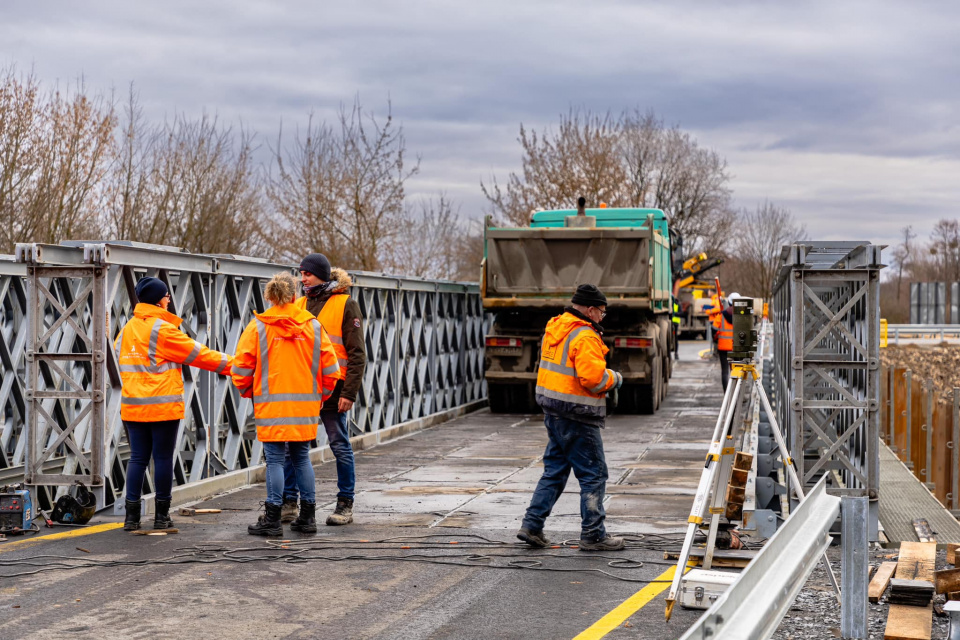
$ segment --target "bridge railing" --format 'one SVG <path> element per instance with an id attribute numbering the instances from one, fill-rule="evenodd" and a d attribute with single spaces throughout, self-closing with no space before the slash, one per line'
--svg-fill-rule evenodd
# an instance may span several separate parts
<path id="1" fill-rule="evenodd" d="M 271 276 L 284 270 L 296 273 L 296 268 L 247 257 L 187 254 L 175 248 L 110 242 L 55 245 L 18 244 L 16 256 L 0 256 L 0 412 L 0 484 L 21 481 L 36 485 L 39 504 L 49 507 L 58 492 L 78 478 L 93 488 L 102 508 L 122 495 L 128 446 L 120 416 L 120 377 L 112 342 L 132 314 L 135 282 L 148 274 L 167 283 L 172 295 L 170 310 L 185 320 L 181 328 L 193 338 L 214 349 L 234 354 L 241 333 L 256 312 L 266 309 L 262 290 Z M 368 433 L 481 400 L 486 396 L 482 365 L 485 320 L 477 285 L 356 272 L 351 293 L 362 309 L 368 362 L 361 391 L 349 420 L 353 435 Z M 242 398 L 227 378 L 184 366 L 186 417 L 181 423 L 174 463 L 174 484 L 183 485 L 260 464 L 264 456 L 253 425 L 251 400 Z"/>

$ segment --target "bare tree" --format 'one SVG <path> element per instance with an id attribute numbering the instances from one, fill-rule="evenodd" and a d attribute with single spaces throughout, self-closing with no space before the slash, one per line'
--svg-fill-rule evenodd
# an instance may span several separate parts
<path id="1" fill-rule="evenodd" d="M 273 232 L 284 239 L 278 246 L 283 257 L 295 259 L 309 252 L 322 251 L 338 266 L 379 271 L 386 241 L 397 234 L 404 215 L 404 188 L 407 180 L 419 172 L 419 157 L 410 167 L 407 163 L 406 145 L 401 126 L 395 124 L 390 108 L 383 123 L 371 114 L 365 114 L 358 98 L 350 109 L 341 108 L 337 129 L 310 119 L 304 132 L 297 131 L 291 144 L 285 146 L 281 135 L 274 150 L 274 168 L 268 180 L 266 194 L 277 216 L 277 225 Z"/>
<path id="2" fill-rule="evenodd" d="M 539 134 L 520 125 L 519 142 L 523 150 L 521 174 L 511 173 L 505 186 L 501 187 L 494 176 L 490 187 L 481 182 L 481 189 L 491 204 L 496 215 L 514 224 L 525 225 L 529 223 L 530 214 L 539 209 L 573 208 L 578 197 L 583 196 L 594 206 L 602 202 L 612 206 L 631 206 L 625 163 L 621 159 L 620 148 L 623 124 L 609 114 L 596 115 L 586 110 L 572 109 L 565 115 L 561 115 L 557 132 L 547 129 Z"/>
<path id="3" fill-rule="evenodd" d="M 57 242 L 63 239 L 96 234 L 96 206 L 97 190 L 108 166 L 115 118 L 112 104 L 101 95 L 88 96 L 81 80 L 72 88 L 44 93 L 35 76 L 19 74 L 13 66 L 0 71 L 0 220 L 0 249 L 9 252 L 16 242 Z"/>
<path id="4" fill-rule="evenodd" d="M 398 223 L 397 233 L 383 252 L 382 264 L 385 269 L 394 273 L 429 278 L 451 279 L 456 275 L 458 263 L 457 244 L 462 232 L 458 219 L 458 213 L 444 193 L 434 199 L 423 199 L 414 207 L 408 206 L 406 213 Z"/>
<path id="5" fill-rule="evenodd" d="M 917 237 L 910 224 L 900 229 L 902 240 L 894 247 L 893 254 L 893 258 L 897 266 L 897 279 L 896 296 L 898 304 L 901 298 L 901 289 L 904 271 L 908 266 L 912 258 L 914 247 L 913 240 Z"/>
<path id="6" fill-rule="evenodd" d="M 744 209 L 740 211 L 737 223 L 738 231 L 734 240 L 734 248 L 739 267 L 736 277 L 743 289 L 740 293 L 757 297 L 767 298 L 771 295 L 773 286 L 778 270 L 782 246 L 804 239 L 806 235 L 804 227 L 798 224 L 790 211 L 771 202 L 766 201 L 752 211 Z"/>

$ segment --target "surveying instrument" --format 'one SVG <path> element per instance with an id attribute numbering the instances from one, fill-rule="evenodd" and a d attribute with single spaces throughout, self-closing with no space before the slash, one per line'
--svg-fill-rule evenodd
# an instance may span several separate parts
<path id="1" fill-rule="evenodd" d="M 750 404 L 751 391 L 755 390 L 767 417 L 787 474 L 799 501 L 804 499 L 804 492 L 776 417 L 761 383 L 753 360 L 759 338 L 754 326 L 753 298 L 738 298 L 732 301 L 733 315 L 732 327 L 733 345 L 728 357 L 731 362 L 731 373 L 688 521 L 688 526 L 666 602 L 665 618 L 669 621 L 675 605 L 697 531 L 704 522 L 704 518 L 709 514 L 709 527 L 702 565 L 704 569 L 711 569 L 721 515 L 725 513 L 726 489 L 730 481 L 737 444 L 741 438 L 744 419 L 740 416 Z M 839 598 L 839 586 L 825 553 L 822 559 L 832 585 Z"/>

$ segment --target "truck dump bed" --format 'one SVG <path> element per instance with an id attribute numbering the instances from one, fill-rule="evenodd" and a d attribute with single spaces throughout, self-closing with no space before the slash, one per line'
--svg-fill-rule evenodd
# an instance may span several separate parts
<path id="1" fill-rule="evenodd" d="M 482 285 L 483 307 L 546 307 L 567 304 L 571 295 L 579 284 L 589 283 L 598 286 L 607 296 L 610 307 L 625 307 L 669 311 L 671 280 L 669 243 L 660 233 L 645 226 L 633 228 L 544 228 L 486 229 L 486 253 Z"/>

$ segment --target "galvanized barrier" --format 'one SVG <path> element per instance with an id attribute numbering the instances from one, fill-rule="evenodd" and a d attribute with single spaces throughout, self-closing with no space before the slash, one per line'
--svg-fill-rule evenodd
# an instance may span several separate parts
<path id="1" fill-rule="evenodd" d="M 879 347 L 879 272 L 881 268 L 881 247 L 865 242 L 806 242 L 783 247 L 779 276 L 774 289 L 774 389 L 777 417 L 787 433 L 788 444 L 802 482 L 809 487 L 826 474 L 830 479 L 830 490 L 833 494 L 870 498 L 870 540 L 877 540 L 879 480 L 879 454 L 878 450 L 880 374 Z"/>
<path id="2" fill-rule="evenodd" d="M 932 345 L 947 342 L 960 342 L 960 325 L 954 324 L 887 324 L 887 345 L 914 344 Z"/>
<path id="3" fill-rule="evenodd" d="M 825 485 L 826 479 L 822 478 L 733 583 L 680 639 L 683 640 L 764 640 L 773 634 L 831 541 L 829 530 L 839 514 L 841 499 L 827 494 Z"/>
<path id="4" fill-rule="evenodd" d="M 58 492 L 78 478 L 94 489 L 101 508 L 114 502 L 123 490 L 128 447 L 119 413 L 120 377 L 112 342 L 132 313 L 135 282 L 144 275 L 160 277 L 172 292 L 171 311 L 184 319 L 183 331 L 211 348 L 233 354 L 243 328 L 265 305 L 262 292 L 266 281 L 280 270 L 297 271 L 292 267 L 246 257 L 185 254 L 174 248 L 120 243 L 72 243 L 65 245 L 18 245 L 16 257 L 0 256 L 0 349 L 2 428 L 0 435 L 0 485 L 27 479 L 36 484 L 40 505 L 48 508 Z M 363 313 L 368 362 L 361 391 L 350 419 L 352 434 L 373 432 L 486 398 L 482 362 L 485 319 L 476 284 L 395 277 L 362 272 L 354 274 L 352 293 Z M 186 418 L 182 421 L 174 464 L 174 484 L 183 485 L 259 464 L 263 453 L 252 422 L 252 401 L 241 397 L 227 378 L 184 366 Z"/>

